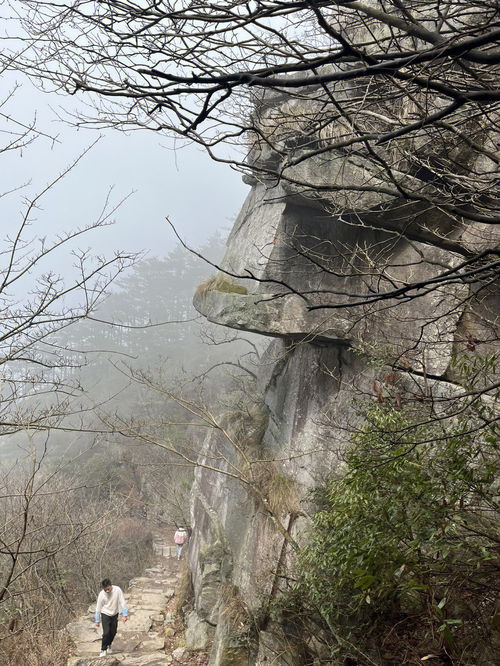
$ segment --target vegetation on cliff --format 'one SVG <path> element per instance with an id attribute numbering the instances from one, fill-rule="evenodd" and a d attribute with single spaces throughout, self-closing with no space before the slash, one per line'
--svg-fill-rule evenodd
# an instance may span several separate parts
<path id="1" fill-rule="evenodd" d="M 351 435 L 351 444 L 345 454 L 345 469 L 313 492 L 319 510 L 313 516 L 307 544 L 299 555 L 298 582 L 292 587 L 281 611 L 289 622 L 302 624 L 302 634 L 318 633 L 330 658 L 353 657 L 360 664 L 412 664 L 432 655 L 435 663 L 472 664 L 493 664 L 497 626 L 495 581 L 498 573 L 500 533 L 498 523 L 498 433 L 493 399 L 471 400 L 468 394 L 434 400 L 427 408 L 420 403 L 401 407 L 376 402 L 365 411 L 363 424 Z M 493 369 L 494 358 L 474 364 Z"/>

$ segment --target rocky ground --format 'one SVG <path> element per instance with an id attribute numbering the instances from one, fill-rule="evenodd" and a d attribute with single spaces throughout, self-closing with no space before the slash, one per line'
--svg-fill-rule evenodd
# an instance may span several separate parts
<path id="1" fill-rule="evenodd" d="M 200 652 L 189 652 L 184 646 L 184 628 L 180 617 L 175 614 L 175 594 L 182 562 L 178 562 L 175 557 L 175 548 L 166 544 L 164 536 L 156 535 L 154 545 L 156 560 L 155 565 L 144 572 L 142 576 L 131 581 L 126 597 L 129 614 L 129 621 L 120 622 L 117 635 L 113 643 L 113 654 L 103 658 L 99 658 L 101 629 L 96 627 L 93 621 L 93 612 L 90 608 L 88 614 L 69 624 L 67 630 L 74 644 L 74 654 L 68 659 L 67 666 L 160 666 L 182 664 L 192 666 L 202 666 L 208 663 L 207 654 Z"/>

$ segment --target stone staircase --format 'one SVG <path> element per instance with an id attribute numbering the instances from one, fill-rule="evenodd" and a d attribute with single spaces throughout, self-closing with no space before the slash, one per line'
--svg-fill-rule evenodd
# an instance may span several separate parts
<path id="1" fill-rule="evenodd" d="M 144 572 L 142 576 L 132 580 L 125 595 L 129 612 L 128 622 L 119 622 L 118 632 L 113 644 L 113 654 L 102 658 L 98 656 L 100 651 L 101 629 L 96 627 L 93 620 L 93 608 L 89 609 L 88 614 L 69 624 L 66 629 L 75 645 L 75 654 L 67 661 L 67 666 L 161 666 L 183 663 L 184 647 L 178 647 L 169 654 L 165 651 L 165 637 L 173 633 L 174 616 L 166 610 L 175 593 L 175 587 L 177 582 L 179 565 L 175 557 L 175 547 L 165 544 L 165 538 L 156 534 L 154 541 L 155 565 Z"/>

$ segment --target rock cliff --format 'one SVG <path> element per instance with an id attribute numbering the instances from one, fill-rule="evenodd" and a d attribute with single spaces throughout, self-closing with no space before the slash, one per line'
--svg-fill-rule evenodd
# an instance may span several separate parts
<path id="1" fill-rule="evenodd" d="M 362 168 L 352 161 L 341 164 L 330 156 L 329 164 L 317 157 L 297 163 L 289 180 L 269 182 L 251 177 L 251 190 L 230 235 L 222 270 L 239 289 L 204 289 L 195 294 L 194 305 L 211 322 L 269 337 L 269 345 L 259 364 L 258 391 L 261 398 L 241 419 L 240 430 L 253 433 L 243 452 L 228 431 L 214 430 L 205 440 L 193 489 L 192 515 L 194 531 L 190 556 L 195 595 L 194 610 L 188 619 L 194 647 L 213 641 L 210 665 L 277 663 L 291 665 L 304 663 L 300 654 L 281 640 L 263 611 L 278 589 L 280 565 L 291 556 L 297 542 L 301 541 L 307 513 L 306 493 L 342 464 L 339 455 L 357 418 L 356 399 L 390 393 L 396 384 L 399 396 L 412 393 L 442 395 L 459 390 L 451 361 L 455 350 L 480 342 L 487 347 L 495 311 L 492 288 L 483 288 L 480 299 L 474 297 L 474 286 L 462 280 L 442 282 L 436 277 L 455 270 L 473 252 L 493 245 L 492 232 L 482 224 L 449 227 L 438 210 L 365 194 L 339 201 L 340 194 L 317 195 L 323 185 L 363 182 Z M 261 147 L 251 156 L 255 163 L 270 163 L 278 158 Z M 389 373 L 369 361 L 375 355 Z M 223 461 L 218 472 L 211 469 L 214 460 Z M 309 188 L 298 188 L 297 183 L 309 182 Z"/>

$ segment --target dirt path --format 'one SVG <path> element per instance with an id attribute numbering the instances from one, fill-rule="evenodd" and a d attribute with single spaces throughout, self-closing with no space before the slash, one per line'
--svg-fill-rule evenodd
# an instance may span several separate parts
<path id="1" fill-rule="evenodd" d="M 125 623 L 120 621 L 117 635 L 113 643 L 113 654 L 103 658 L 99 658 L 101 629 L 96 627 L 91 612 L 66 626 L 75 646 L 74 656 L 69 658 L 66 666 L 163 666 L 171 664 L 186 664 L 193 663 L 189 654 L 184 647 L 175 647 L 183 642 L 175 625 L 175 617 L 171 609 L 179 572 L 179 564 L 175 557 L 175 548 L 165 543 L 164 537 L 157 535 L 154 540 L 155 564 L 144 572 L 142 576 L 131 581 L 126 597 L 129 614 L 129 620 Z"/>

